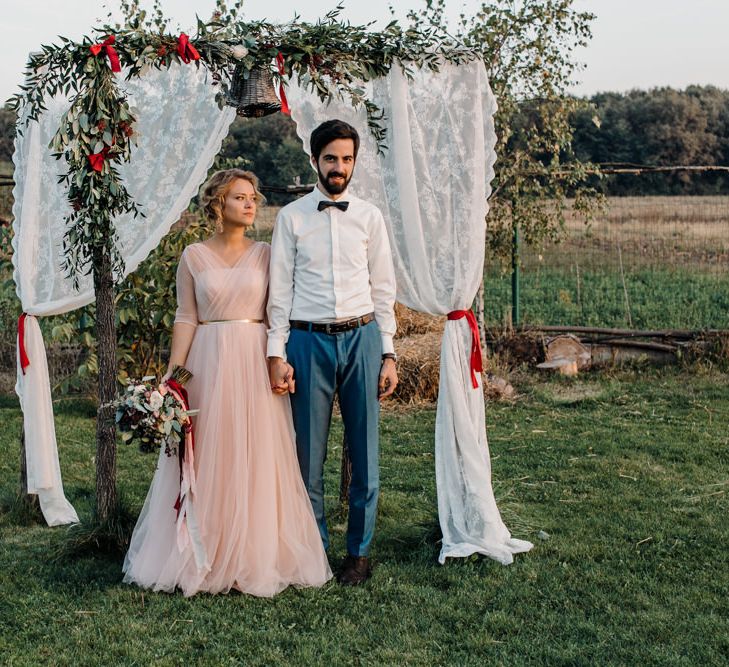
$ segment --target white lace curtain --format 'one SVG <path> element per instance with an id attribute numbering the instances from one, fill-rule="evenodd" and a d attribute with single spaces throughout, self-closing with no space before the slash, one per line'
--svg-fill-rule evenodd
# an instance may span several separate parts
<path id="1" fill-rule="evenodd" d="M 38 493 L 42 511 L 49 525 L 78 522 L 77 514 L 64 495 L 58 458 L 46 356 L 40 329 L 34 316 L 60 314 L 88 304 L 94 299 L 91 275 L 83 277 L 78 293 L 61 271 L 64 217 L 69 210 L 64 188 L 56 180 L 65 163 L 52 157 L 48 146 L 68 105 L 67 98 L 59 97 L 48 101 L 47 110 L 38 121 L 23 128 L 23 135 L 17 137 L 14 158 L 15 166 L 13 263 L 17 294 L 28 317 L 25 324 L 25 342 L 30 362 L 24 374 L 19 365 L 16 388 L 23 411 L 29 493 Z M 184 211 L 205 177 L 235 116 L 234 109 L 219 110 L 214 100 L 215 88 L 211 86 L 206 70 L 189 65 L 174 65 L 168 70 L 152 71 L 142 78 L 123 83 L 138 121 L 139 147 L 133 148 L 131 162 L 122 166 L 121 171 L 128 188 L 147 217 L 120 216 L 115 221 L 127 274 L 135 270 Z"/>
<path id="2" fill-rule="evenodd" d="M 324 107 L 316 96 L 292 82 L 288 92 L 292 114 L 307 149 L 309 133 L 319 122 L 336 116 L 358 127 L 362 142 L 351 190 L 381 207 L 391 236 L 400 301 L 412 308 L 437 315 L 470 308 L 482 276 L 487 198 L 495 159 L 493 117 L 496 106 L 481 62 L 460 66 L 444 65 L 440 73 L 416 69 L 410 81 L 396 65 L 388 76 L 367 84 L 371 98 L 385 111 L 388 151 L 379 156 L 363 110 L 355 111 L 348 100 L 336 100 Z M 178 218 L 202 182 L 235 115 L 231 108 L 220 112 L 213 100 L 214 90 L 202 69 L 174 65 L 169 71 L 155 72 L 126 85 L 139 122 L 139 145 L 123 172 L 128 188 L 147 214 L 145 218 L 123 217 L 115 220 L 128 273 L 134 270 Z M 464 318 L 447 323 L 441 350 L 441 374 L 435 440 L 438 505 L 443 538 L 440 559 L 480 552 L 504 563 L 512 562 L 514 553 L 531 549 L 530 543 L 512 539 L 499 514 L 493 494 L 481 387 L 472 388 L 469 362 L 472 334 Z M 55 177 L 64 164 L 53 159 L 47 147 L 68 101 L 51 100 L 39 123 L 32 123 L 15 145 L 14 275 L 24 311 L 34 316 L 67 312 L 93 300 L 91 278 L 83 280 L 78 294 L 60 271 L 66 198 Z M 44 348 L 37 321 L 31 316 L 26 322 L 26 342 L 31 362 L 24 376 L 19 369 L 17 389 L 24 415 L 30 493 L 38 493 L 45 517 L 51 526 L 79 520 L 63 494 Z"/>
<path id="3" fill-rule="evenodd" d="M 483 276 L 485 240 L 485 221 L 495 158 L 494 114 L 497 106 L 481 61 L 463 65 L 444 64 L 439 73 L 416 69 L 409 80 L 399 66 L 367 85 L 370 97 L 385 112 L 388 150 L 378 155 L 376 143 L 368 129 L 364 110 L 356 111 L 347 100 L 335 100 L 324 107 L 313 93 L 292 83 L 288 94 L 293 118 L 307 150 L 310 131 L 327 118 L 341 118 L 357 128 L 362 141 L 350 190 L 355 194 L 376 204 L 383 212 L 391 239 L 398 284 L 398 300 L 413 309 L 437 315 L 470 308 Z M 513 538 L 501 519 L 492 490 L 482 388 L 472 386 L 470 363 L 472 334 L 465 318 L 447 322 L 441 348 L 440 380 L 435 439 L 436 472 L 439 518 L 443 536 L 440 563 L 448 557 L 462 557 L 479 552 L 506 564 L 513 562 L 513 554 L 531 549 L 531 543 Z"/>

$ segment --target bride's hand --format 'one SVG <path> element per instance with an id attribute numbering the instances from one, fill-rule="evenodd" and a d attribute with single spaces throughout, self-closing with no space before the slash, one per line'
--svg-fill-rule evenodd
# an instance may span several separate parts
<path id="1" fill-rule="evenodd" d="M 282 395 L 288 392 L 294 393 L 295 389 L 294 370 L 292 366 L 280 358 L 269 358 L 269 372 L 272 392 L 278 395 Z"/>
<path id="2" fill-rule="evenodd" d="M 285 392 L 295 393 L 295 388 L 294 369 L 290 364 L 286 363 L 286 372 L 284 375 L 283 381 L 285 384 Z"/>

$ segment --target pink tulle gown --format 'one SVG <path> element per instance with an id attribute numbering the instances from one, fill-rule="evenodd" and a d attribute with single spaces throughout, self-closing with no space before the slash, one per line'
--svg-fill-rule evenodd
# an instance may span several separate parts
<path id="1" fill-rule="evenodd" d="M 189 531 L 182 540 L 177 532 L 175 503 L 180 487 L 178 459 L 161 452 L 154 478 L 135 529 L 123 568 L 126 582 L 163 592 L 180 588 L 187 597 L 201 591 L 219 593 L 234 589 L 257 596 L 272 596 L 289 586 L 321 586 L 332 576 L 298 465 L 288 396 L 276 396 L 271 392 L 265 355 L 266 324 L 234 320 L 263 320 L 266 302 L 270 245 L 257 242 L 231 267 L 208 247 L 199 243 L 184 249 L 177 275 L 178 307 L 176 321 L 198 325 L 185 366 L 194 374 L 187 386 L 191 408 L 201 411 L 194 419 L 196 488 L 190 504 Z"/>

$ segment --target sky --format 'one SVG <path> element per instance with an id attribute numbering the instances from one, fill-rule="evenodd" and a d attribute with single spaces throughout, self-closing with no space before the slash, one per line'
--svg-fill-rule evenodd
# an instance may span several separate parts
<path id="1" fill-rule="evenodd" d="M 586 65 L 573 89 L 575 94 L 588 95 L 602 91 L 621 91 L 659 86 L 682 88 L 691 84 L 710 84 L 729 89 L 729 50 L 726 32 L 729 27 L 729 0 L 575 0 L 575 8 L 596 14 L 593 24 L 593 39 L 588 47 L 578 52 L 577 59 Z M 98 0 L 7 0 L 0 29 L 0 102 L 14 94 L 21 82 L 27 55 L 41 44 L 56 43 L 58 34 L 75 40 L 90 32 L 99 19 L 104 19 L 115 2 Z M 336 6 L 338 0 L 247 0 L 244 6 L 245 18 L 285 22 L 298 13 L 303 20 L 314 21 Z M 422 6 L 422 0 L 344 0 L 345 9 L 341 16 L 359 25 L 376 20 L 374 28 L 383 27 L 391 18 L 389 4 L 397 5 L 396 17 L 403 19 L 407 9 Z M 207 19 L 215 7 L 215 0 L 161 0 L 165 14 L 173 19 L 172 28 L 194 31 L 196 13 Z M 477 0 L 446 0 L 449 14 L 454 21 L 461 11 L 472 15 L 482 3 Z"/>

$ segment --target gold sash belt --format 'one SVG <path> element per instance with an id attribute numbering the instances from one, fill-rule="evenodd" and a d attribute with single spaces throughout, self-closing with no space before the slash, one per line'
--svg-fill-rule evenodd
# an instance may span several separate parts
<path id="1" fill-rule="evenodd" d="M 201 325 L 205 325 L 212 324 L 233 322 L 240 323 L 252 323 L 259 324 L 264 322 L 260 319 L 232 319 L 230 320 L 223 320 L 201 321 L 198 323 Z"/>

